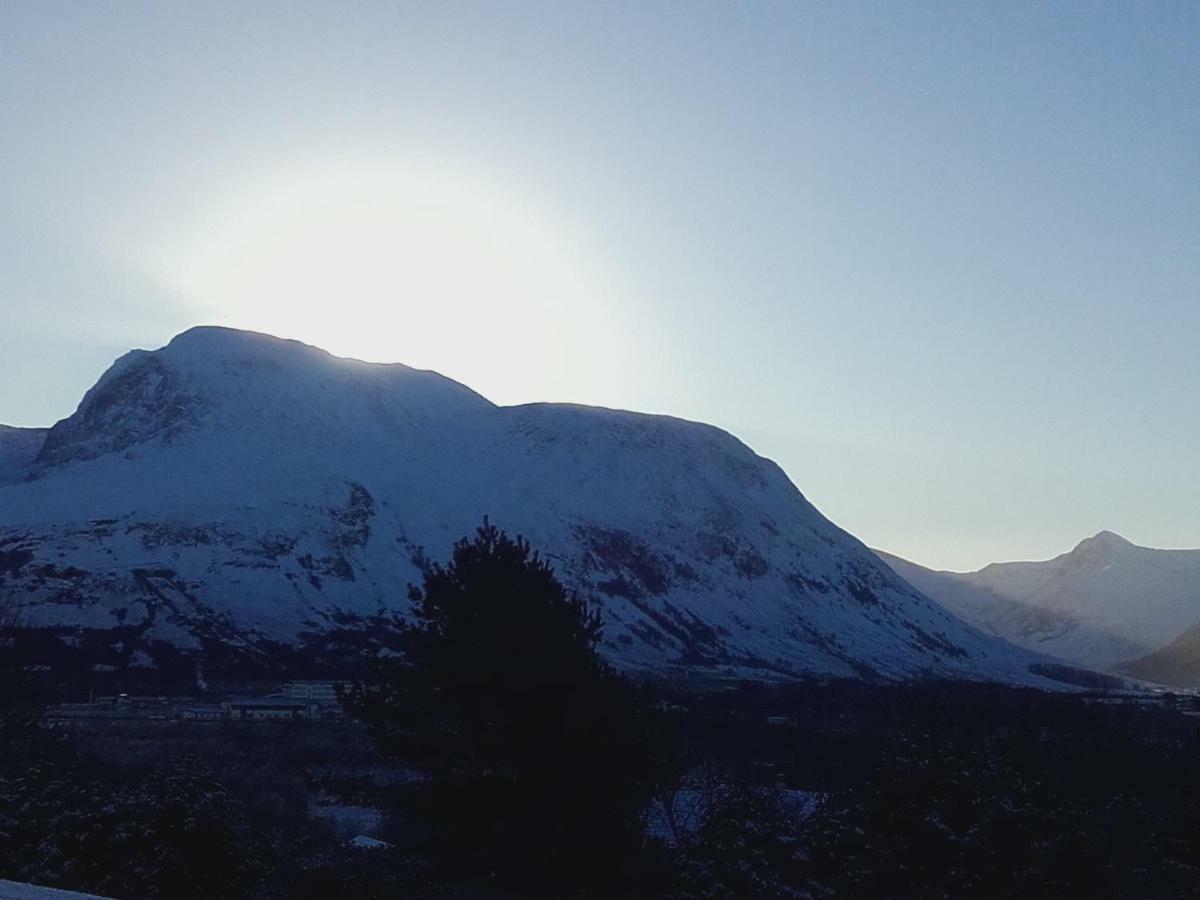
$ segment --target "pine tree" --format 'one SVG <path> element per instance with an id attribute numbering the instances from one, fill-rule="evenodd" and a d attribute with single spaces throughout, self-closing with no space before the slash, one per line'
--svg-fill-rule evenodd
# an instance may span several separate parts
<path id="1" fill-rule="evenodd" d="M 651 705 L 598 655 L 602 617 L 589 603 L 569 593 L 525 539 L 511 538 L 485 519 L 474 538 L 456 543 L 449 565 L 429 565 L 422 589 L 413 589 L 414 621 L 406 627 L 406 658 L 379 662 L 366 682 L 351 691 L 350 706 L 370 724 L 381 747 L 429 773 L 425 812 L 433 830 L 435 856 L 529 896 L 609 895 L 641 853 L 642 815 L 661 754 L 656 752 Z"/>

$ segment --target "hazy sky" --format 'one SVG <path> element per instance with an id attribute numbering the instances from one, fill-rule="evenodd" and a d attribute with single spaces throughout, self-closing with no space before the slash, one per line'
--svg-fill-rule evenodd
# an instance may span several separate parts
<path id="1" fill-rule="evenodd" d="M 0 6 L 0 422 L 44 426 L 68 414 L 107 364 L 130 346 L 157 347 L 191 324 L 222 322 L 300 338 L 340 353 L 436 368 L 504 404 L 551 398 L 669 413 L 722 425 L 780 463 L 821 511 L 869 543 L 936 567 L 965 568 L 1000 559 L 1049 557 L 1103 527 L 1152 546 L 1200 545 L 1200 3 L 544 3 L 9 3 Z"/>

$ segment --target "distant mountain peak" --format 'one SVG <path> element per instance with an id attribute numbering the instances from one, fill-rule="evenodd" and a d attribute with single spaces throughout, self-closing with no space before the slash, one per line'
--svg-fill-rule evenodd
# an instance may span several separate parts
<path id="1" fill-rule="evenodd" d="M 1136 545 L 1114 532 L 1107 530 L 1103 530 L 1080 542 L 1071 553 L 1088 552 L 1108 552 L 1136 547 Z"/>
<path id="2" fill-rule="evenodd" d="M 1145 667 L 1122 670 L 1143 677 L 1154 670 L 1171 679 L 1183 678 L 1176 663 L 1187 655 L 1189 678 L 1200 680 L 1200 660 L 1188 656 L 1200 648 L 1200 639 L 1195 636 L 1182 650 L 1160 657 L 1148 657 L 1200 621 L 1200 549 L 1160 549 L 1138 545 L 1111 531 L 1104 530 L 1078 543 L 1073 549 L 1047 560 L 994 563 L 973 573 L 937 573 L 887 555 L 880 557 L 920 590 L 973 625 L 1025 647 L 1050 653 L 1076 664 L 1107 669 L 1133 659 L 1144 659 Z"/>
<path id="3" fill-rule="evenodd" d="M 402 364 L 380 364 L 339 358 L 315 346 L 266 334 L 217 326 L 197 326 L 184 331 L 159 350 L 133 350 L 117 360 L 88 392 L 75 413 L 50 429 L 36 461 L 46 467 L 126 451 L 137 445 L 171 443 L 202 431 L 245 435 L 270 430 L 281 444 L 292 444 L 306 434 L 334 432 L 344 434 L 372 425 L 391 431 L 416 428 L 432 420 L 492 408 L 492 404 L 474 391 L 437 373 L 415 369 Z"/>
<path id="4" fill-rule="evenodd" d="M 260 340 L 264 342 L 287 342 L 287 339 L 264 333 L 218 325 L 196 325 L 188 328 L 173 337 L 168 345 L 185 344 L 197 341 L 210 340 Z"/>
<path id="5" fill-rule="evenodd" d="M 333 358 L 329 352 L 298 340 L 285 338 L 265 333 L 214 325 L 197 325 L 189 328 L 173 337 L 160 352 L 169 355 L 198 353 L 214 357 L 233 355 L 287 355 L 298 354 L 313 357 Z"/>

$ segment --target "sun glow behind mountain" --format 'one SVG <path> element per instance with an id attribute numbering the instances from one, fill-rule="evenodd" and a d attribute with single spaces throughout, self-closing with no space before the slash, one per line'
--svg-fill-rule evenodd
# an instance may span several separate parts
<path id="1" fill-rule="evenodd" d="M 219 324 L 283 334 L 320 345 L 339 355 L 434 369 L 480 388 L 495 401 L 506 403 L 552 398 L 560 381 L 576 399 L 591 392 L 577 381 L 589 378 L 580 348 L 593 348 L 592 378 L 611 380 L 622 370 L 623 331 L 591 267 L 560 228 L 494 190 L 424 171 L 401 175 L 391 171 L 361 170 L 285 179 L 220 216 L 223 223 L 192 244 L 180 266 L 184 290 L 199 301 Z"/>

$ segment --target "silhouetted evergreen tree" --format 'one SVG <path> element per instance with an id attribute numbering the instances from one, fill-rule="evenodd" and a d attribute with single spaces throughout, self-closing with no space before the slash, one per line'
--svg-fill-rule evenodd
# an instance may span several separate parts
<path id="1" fill-rule="evenodd" d="M 406 658 L 379 661 L 368 680 L 351 691 L 350 706 L 368 722 L 383 749 L 422 768 L 430 775 L 423 807 L 431 828 L 433 859 L 526 896 L 633 896 L 637 889 L 632 870 L 643 858 L 643 815 L 660 759 L 651 704 L 596 653 L 602 627 L 601 615 L 584 600 L 567 593 L 549 565 L 521 537 L 512 538 L 485 520 L 473 539 L 457 542 L 449 565 L 429 565 L 422 589 L 412 591 L 415 621 L 406 628 Z"/>

